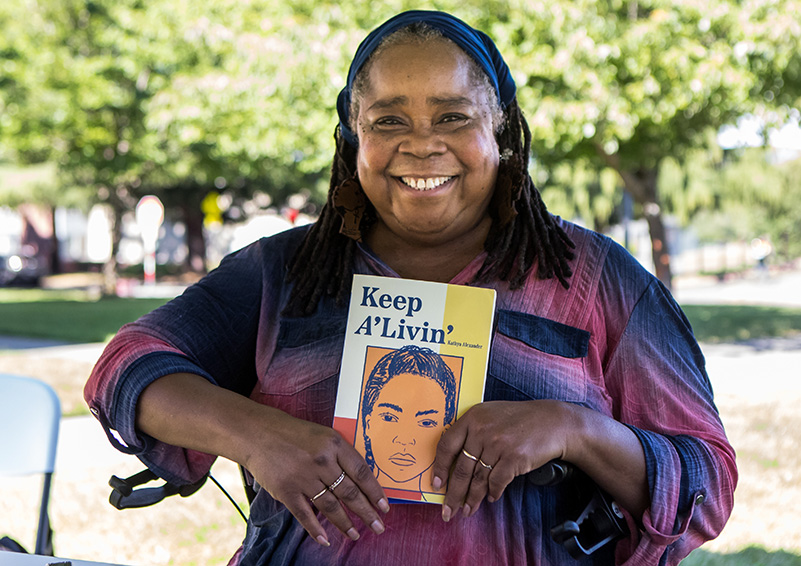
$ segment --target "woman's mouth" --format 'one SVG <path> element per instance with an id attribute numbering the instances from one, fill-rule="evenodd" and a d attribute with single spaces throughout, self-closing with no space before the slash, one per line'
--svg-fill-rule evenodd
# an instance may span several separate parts
<path id="1" fill-rule="evenodd" d="M 424 177 L 418 177 L 404 176 L 399 178 L 403 183 L 413 189 L 420 191 L 425 191 L 434 189 L 451 180 L 454 176 Z"/>

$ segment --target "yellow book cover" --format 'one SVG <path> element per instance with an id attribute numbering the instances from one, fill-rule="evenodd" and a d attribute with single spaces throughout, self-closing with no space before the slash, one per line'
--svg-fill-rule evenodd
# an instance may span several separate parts
<path id="1" fill-rule="evenodd" d="M 495 306 L 495 291 L 491 289 L 378 276 L 354 275 L 333 426 L 367 459 L 388 497 L 407 501 L 442 502 L 445 496 L 431 487 L 431 469 L 440 435 L 464 412 L 483 398 Z"/>

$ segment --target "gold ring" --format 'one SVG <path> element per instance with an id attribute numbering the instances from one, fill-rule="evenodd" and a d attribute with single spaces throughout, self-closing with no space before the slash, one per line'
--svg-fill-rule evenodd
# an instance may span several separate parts
<path id="1" fill-rule="evenodd" d="M 344 479 L 346 475 L 344 471 L 341 474 L 334 483 L 330 485 L 327 489 L 332 492 Z"/>
<path id="2" fill-rule="evenodd" d="M 311 498 L 311 502 L 313 502 L 317 499 L 323 495 L 328 491 L 328 487 L 326 487 L 316 495 L 315 496 Z"/>
<path id="3" fill-rule="evenodd" d="M 465 456 L 474 461 L 478 462 L 479 460 L 477 457 L 471 454 L 464 449 L 463 448 L 462 452 Z"/>
<path id="4" fill-rule="evenodd" d="M 478 459 L 478 463 L 485 468 L 489 470 L 493 470 L 493 466 L 485 463 L 480 459 Z"/>

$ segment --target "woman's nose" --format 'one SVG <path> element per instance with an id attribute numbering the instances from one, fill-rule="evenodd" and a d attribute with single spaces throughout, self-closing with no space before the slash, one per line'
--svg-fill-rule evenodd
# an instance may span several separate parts
<path id="1" fill-rule="evenodd" d="M 412 155 L 419 158 L 425 158 L 434 155 L 439 155 L 447 151 L 447 147 L 442 138 L 429 126 L 419 126 L 410 130 L 404 138 L 398 148 L 401 153 Z"/>

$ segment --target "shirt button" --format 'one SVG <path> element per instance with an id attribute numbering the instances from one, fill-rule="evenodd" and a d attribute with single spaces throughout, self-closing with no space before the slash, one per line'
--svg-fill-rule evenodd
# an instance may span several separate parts
<path id="1" fill-rule="evenodd" d="M 706 497 L 702 494 L 697 494 L 699 495 L 696 495 L 694 503 L 696 506 L 700 505 L 704 502 L 705 498 Z"/>

